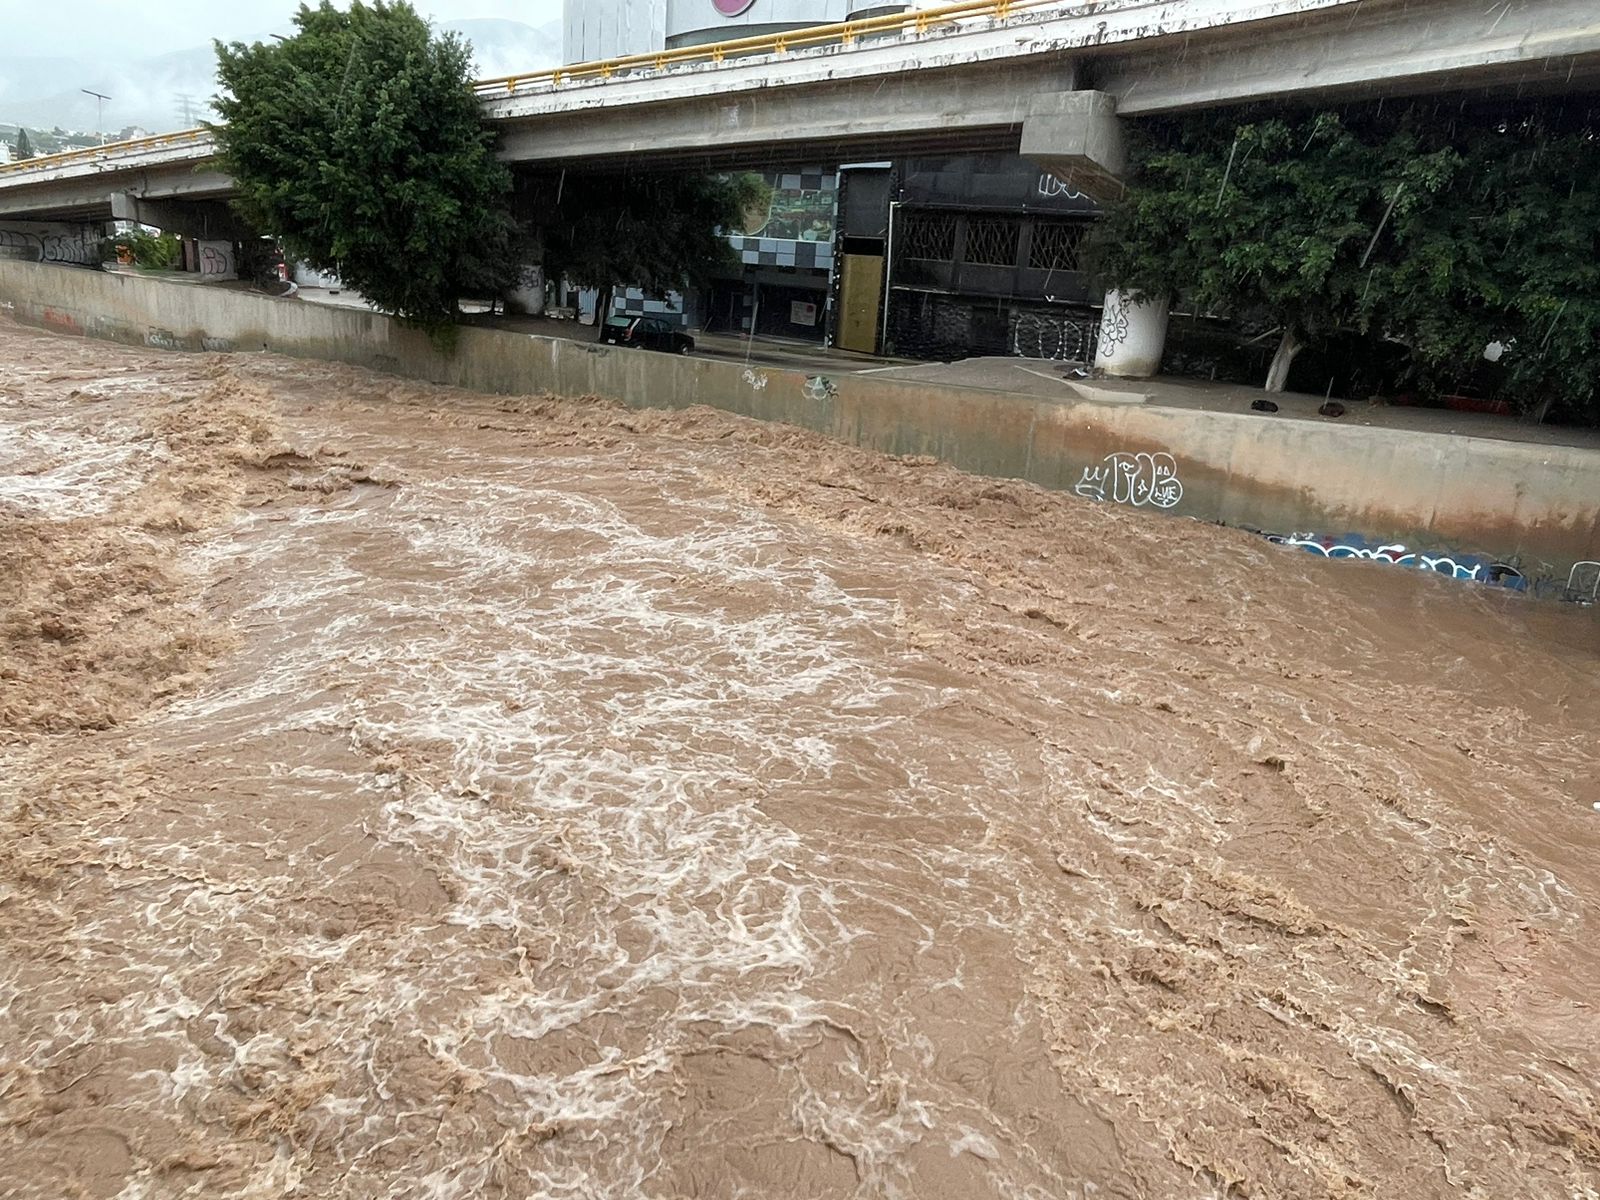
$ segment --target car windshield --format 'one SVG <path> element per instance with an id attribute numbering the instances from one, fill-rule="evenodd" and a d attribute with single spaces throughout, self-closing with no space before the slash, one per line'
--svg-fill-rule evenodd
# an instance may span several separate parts
<path id="1" fill-rule="evenodd" d="M 613 316 L 606 321 L 606 326 L 610 328 L 626 329 L 633 323 L 633 318 Z"/>

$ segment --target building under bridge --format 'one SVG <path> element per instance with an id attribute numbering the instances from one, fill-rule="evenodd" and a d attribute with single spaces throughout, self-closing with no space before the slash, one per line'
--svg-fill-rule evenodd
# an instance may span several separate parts
<path id="1" fill-rule="evenodd" d="M 740 263 L 699 295 L 651 297 L 636 289 L 619 291 L 614 310 L 623 315 L 650 315 L 717 331 L 748 332 L 921 358 L 955 358 L 977 353 L 1085 360 L 1091 356 L 1097 307 L 1089 293 L 1080 257 L 1084 233 L 1096 210 L 1090 197 L 1015 153 L 898 157 L 874 162 L 775 161 L 764 174 L 773 192 L 769 210 L 729 237 Z M 934 6 L 830 0 L 790 0 L 569 0 L 564 20 L 567 62 L 586 63 L 691 47 L 776 35 L 783 31 Z"/>

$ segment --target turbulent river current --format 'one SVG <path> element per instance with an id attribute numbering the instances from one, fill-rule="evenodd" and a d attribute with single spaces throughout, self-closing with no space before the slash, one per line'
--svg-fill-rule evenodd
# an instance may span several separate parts
<path id="1" fill-rule="evenodd" d="M 1594 613 L 1372 564 L 1327 562 L 1241 534 L 880 455 L 707 410 L 636 412 L 596 400 L 486 397 L 279 357 L 161 354 L 59 337 L 0 321 L 0 1194 L 14 1200 L 224 1198 L 751 1200 L 1600 1198 L 1600 628 Z"/>

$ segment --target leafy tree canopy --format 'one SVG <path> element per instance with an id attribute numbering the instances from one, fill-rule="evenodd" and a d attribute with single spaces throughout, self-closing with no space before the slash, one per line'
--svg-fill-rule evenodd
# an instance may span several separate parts
<path id="1" fill-rule="evenodd" d="M 653 295 L 705 285 L 717 268 L 735 263 L 732 249 L 722 232 L 742 227 L 748 211 L 770 201 L 770 188 L 759 176 L 649 175 L 628 173 L 617 175 L 568 175 L 539 182 L 533 196 L 543 227 L 547 275 L 601 290 L 601 312 L 609 310 L 609 296 L 618 285 L 636 286 Z"/>
<path id="2" fill-rule="evenodd" d="M 1180 296 L 1199 309 L 1232 316 L 1246 327 L 1285 329 L 1270 385 L 1279 384 L 1297 347 L 1338 330 L 1372 331 L 1408 344 L 1417 383 L 1434 392 L 1453 387 L 1482 366 L 1485 348 L 1495 342 L 1505 349 L 1490 386 L 1525 409 L 1553 407 L 1569 416 L 1600 418 L 1600 145 L 1591 114 L 1580 106 L 1554 113 L 1531 109 L 1511 118 L 1434 101 L 1409 107 L 1252 114 L 1218 111 L 1147 123 L 1136 131 L 1137 175 L 1097 231 L 1093 259 L 1104 282 L 1137 293 Z"/>
<path id="3" fill-rule="evenodd" d="M 1400 202 L 1391 225 L 1392 249 L 1373 260 L 1373 291 L 1383 297 L 1378 319 L 1411 347 L 1417 384 L 1432 393 L 1454 388 L 1476 363 L 1494 391 L 1523 410 L 1567 420 L 1600 423 L 1600 138 L 1584 116 L 1534 111 L 1509 120 L 1463 121 L 1432 134 L 1449 140 L 1453 156 L 1449 181 L 1421 203 Z M 1494 345 L 1499 356 L 1491 368 L 1483 366 L 1485 348 Z"/>
<path id="4" fill-rule="evenodd" d="M 24 160 L 34 157 L 34 151 L 27 130 L 19 127 L 15 148 L 17 160 Z"/>
<path id="5" fill-rule="evenodd" d="M 298 33 L 282 42 L 216 45 L 222 95 L 214 102 L 222 121 L 210 127 L 219 140 L 220 156 L 242 193 L 238 206 L 251 223 L 282 238 L 291 256 L 338 275 L 380 309 L 437 331 L 455 319 L 460 294 L 497 294 L 512 286 L 519 272 L 515 225 L 510 216 L 510 175 L 493 155 L 493 135 L 485 128 L 471 86 L 469 49 L 456 35 L 436 36 L 408 3 L 357 0 L 343 13 L 326 0 L 316 8 L 302 5 L 294 20 Z"/>
<path id="6" fill-rule="evenodd" d="M 125 250 L 134 263 L 141 267 L 160 270 L 171 270 L 177 266 L 181 257 L 181 251 L 178 236 L 168 233 L 151 233 L 141 227 L 135 226 L 106 240 L 105 246 L 113 254 L 120 250 Z"/>

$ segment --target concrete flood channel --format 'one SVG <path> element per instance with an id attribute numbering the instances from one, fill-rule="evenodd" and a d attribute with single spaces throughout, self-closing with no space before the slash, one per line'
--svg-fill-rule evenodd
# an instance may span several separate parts
<path id="1" fill-rule="evenodd" d="M 62 332 L 168 349 L 222 352 L 262 350 L 368 367 L 404 377 L 506 395 L 598 396 L 639 408 L 680 409 L 701 405 L 821 432 L 845 442 L 897 455 L 928 456 L 975 473 L 1022 480 L 1110 503 L 1346 547 L 1345 554 L 1400 544 L 1432 560 L 1490 566 L 1507 561 L 1548 592 L 1565 583 L 1574 563 L 1600 561 L 1600 451 L 1592 447 L 1448 436 L 1405 429 L 1340 426 L 1165 406 L 1061 401 L 860 373 L 832 376 L 704 359 L 682 359 L 483 328 L 463 328 L 457 353 L 441 354 L 420 334 L 376 313 L 122 275 L 0 260 L 0 313 Z"/>
<path id="2" fill-rule="evenodd" d="M 1158 515 L 1175 493 L 1154 439 L 1101 453 L 1149 455 L 1148 504 L 1094 503 L 1066 488 L 964 473 L 916 445 L 896 455 L 706 407 L 634 408 L 612 399 L 492 394 L 270 353 L 180 353 L 61 335 L 68 322 L 130 320 L 80 303 L 40 330 L 0 316 L 0 1194 L 105 1197 L 1405 1197 L 1600 1196 L 1600 929 L 1597 613 L 1375 564 L 1332 562 L 1231 529 Z M 658 360 L 635 354 L 614 367 L 648 390 Z M 1177 460 L 1183 503 L 1207 485 Z"/>

